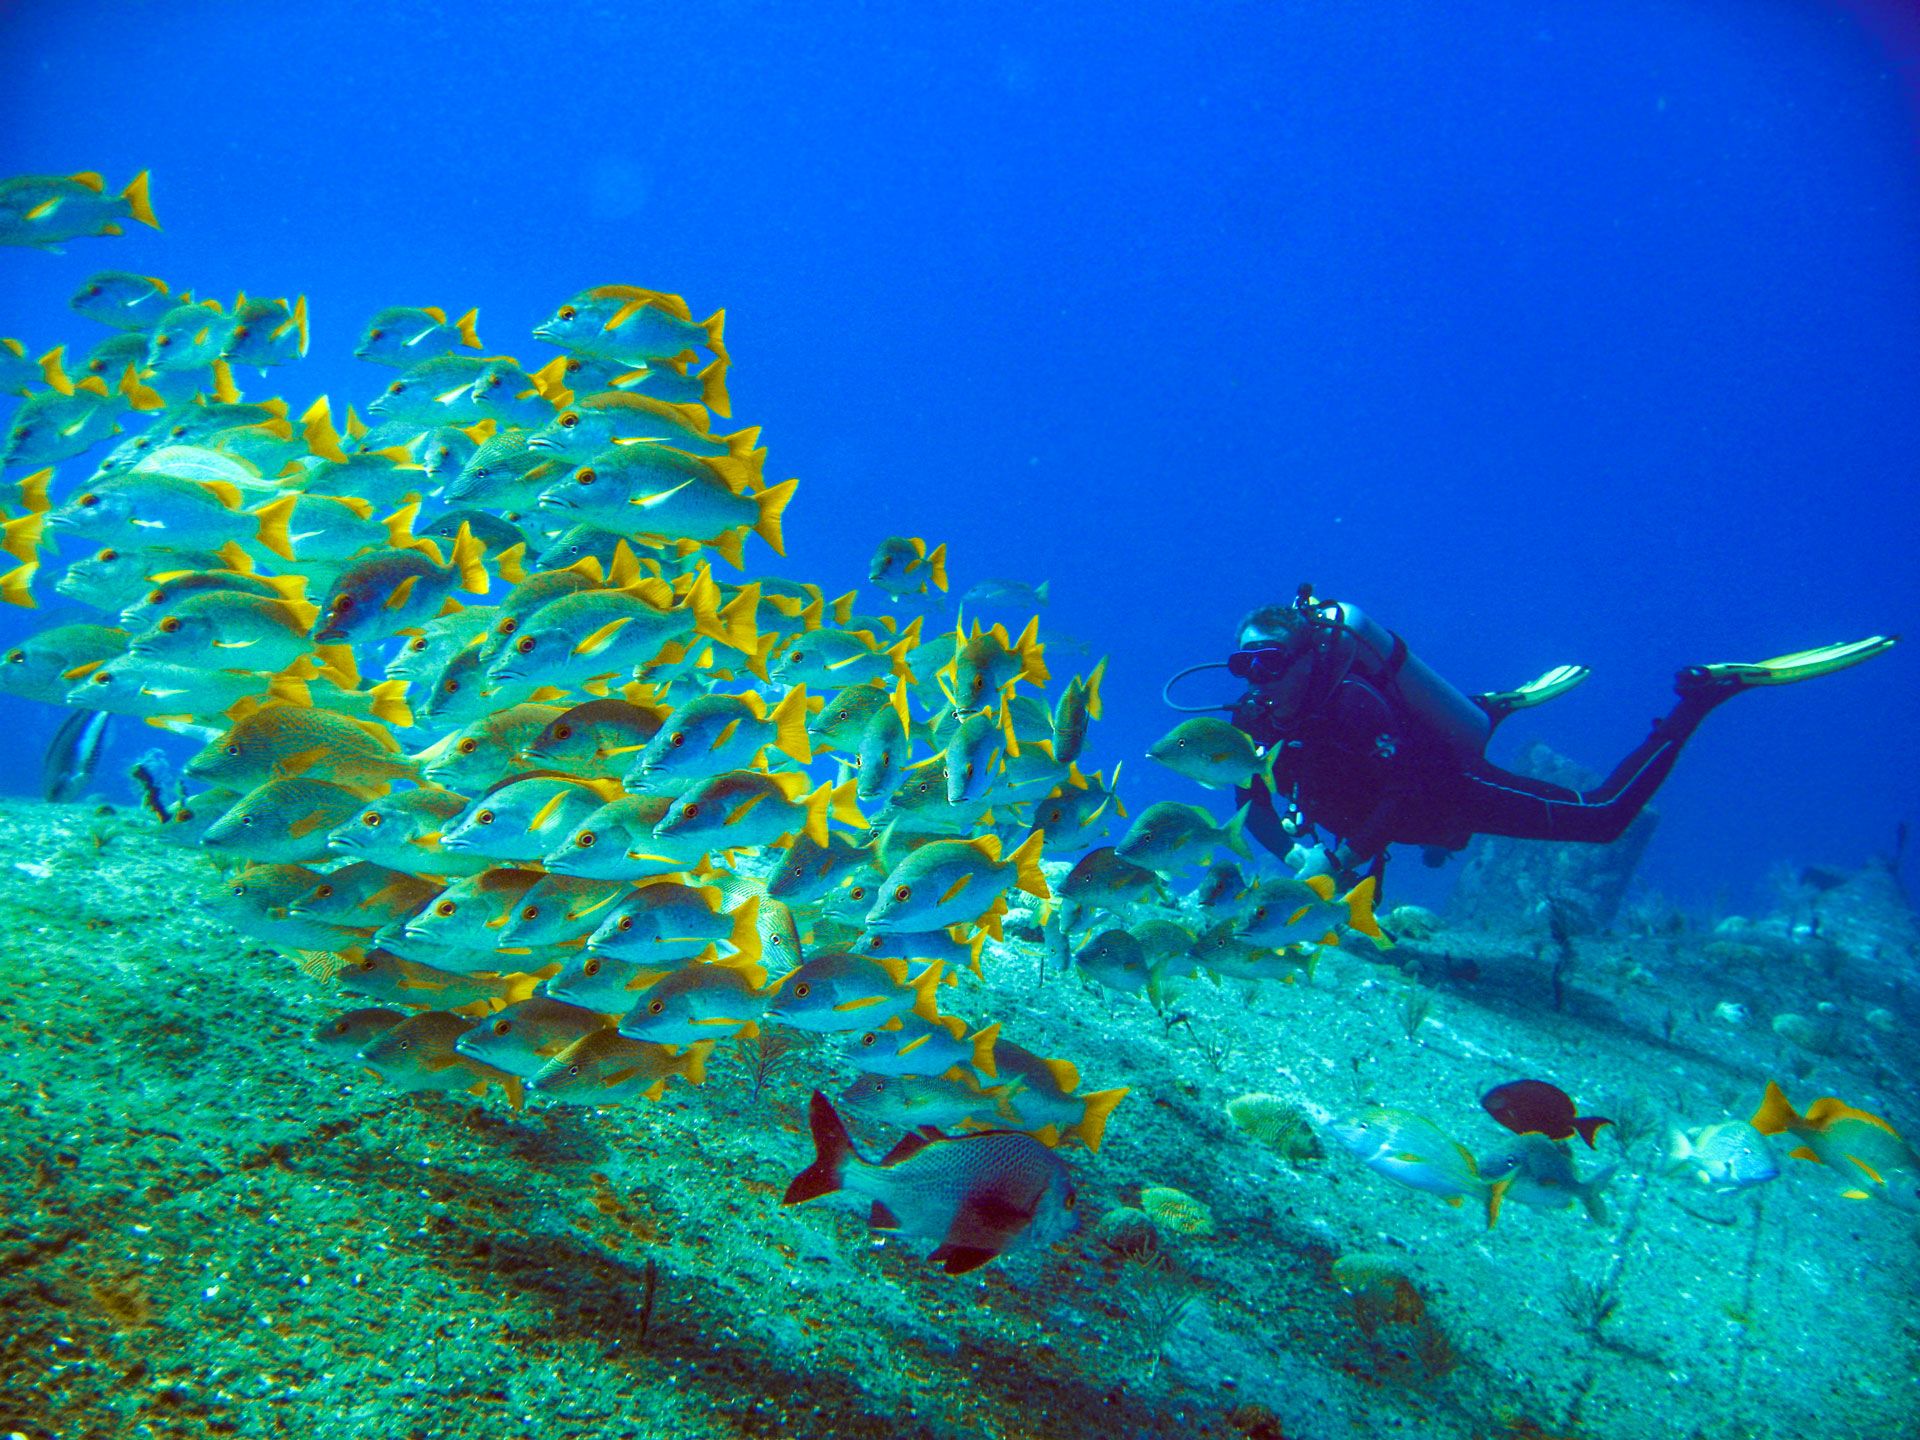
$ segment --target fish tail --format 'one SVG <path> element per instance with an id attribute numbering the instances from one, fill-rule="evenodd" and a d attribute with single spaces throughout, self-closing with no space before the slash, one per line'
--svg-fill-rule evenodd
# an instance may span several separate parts
<path id="1" fill-rule="evenodd" d="M 1373 915 L 1373 906 L 1377 888 L 1377 879 L 1369 874 L 1342 899 L 1348 909 L 1348 922 L 1350 926 L 1380 943 L 1387 942 L 1384 933 Z"/>
<path id="2" fill-rule="evenodd" d="M 1685 1168 L 1692 1160 L 1693 1154 L 1692 1146 L 1685 1133 L 1678 1125 L 1669 1126 L 1663 1160 L 1665 1171 L 1672 1172 Z"/>
<path id="3" fill-rule="evenodd" d="M 46 511 L 30 511 L 26 514 L 5 521 L 0 527 L 0 549 L 23 564 L 35 561 L 46 518 Z"/>
<path id="4" fill-rule="evenodd" d="M 797 479 L 790 480 L 762 491 L 755 499 L 758 514 L 753 526 L 754 531 L 778 554 L 784 555 L 784 538 L 781 518 L 799 483 Z"/>
<path id="5" fill-rule="evenodd" d="M 119 392 L 135 411 L 149 412 L 165 408 L 165 400 L 158 392 L 142 382 L 135 366 L 131 363 L 126 366 L 118 387 Z"/>
<path id="6" fill-rule="evenodd" d="M 152 209 L 149 193 L 149 172 L 141 171 L 122 193 L 122 197 L 128 204 L 131 218 L 156 230 L 161 228 Z"/>
<path id="7" fill-rule="evenodd" d="M 815 1160 L 790 1183 L 783 1197 L 783 1205 L 794 1205 L 845 1189 L 846 1165 L 854 1156 L 851 1139 L 844 1123 L 825 1096 L 816 1089 L 810 1100 L 809 1121 L 816 1152 Z"/>
<path id="8" fill-rule="evenodd" d="M 1491 1183 L 1488 1188 L 1486 1213 L 1488 1229 L 1492 1229 L 1497 1221 L 1505 1195 L 1513 1180 L 1511 1175 Z"/>
<path id="9" fill-rule="evenodd" d="M 1089 718 L 1096 721 L 1102 718 L 1102 709 L 1100 693 L 1108 657 L 1103 656 L 1086 677 L 1086 707 Z M 1044 602 L 1048 582 L 1043 582 L 1037 591 Z"/>
<path id="10" fill-rule="evenodd" d="M 812 761 L 812 750 L 807 731 L 807 722 L 809 715 L 807 693 L 804 684 L 791 689 L 770 713 L 769 720 L 774 729 L 776 748 L 804 765 Z"/>
<path id="11" fill-rule="evenodd" d="M 517 585 L 523 582 L 527 577 L 524 561 L 527 546 L 525 541 L 519 541 L 503 550 L 494 557 L 495 568 L 502 578 L 510 584 Z"/>
<path id="12" fill-rule="evenodd" d="M 1007 857 L 1009 862 L 1016 867 L 1016 887 L 1043 900 L 1053 899 L 1053 895 L 1044 874 L 1039 866 L 1045 837 L 1043 831 L 1035 830 Z"/>
<path id="13" fill-rule="evenodd" d="M 1129 1091 L 1130 1087 L 1119 1087 L 1112 1089 L 1094 1092 L 1083 1097 L 1085 1104 L 1081 1118 L 1062 1133 L 1062 1140 L 1069 1137 L 1077 1139 L 1093 1153 L 1098 1153 L 1107 1123 L 1113 1111 Z"/>
<path id="14" fill-rule="evenodd" d="M 716 359 L 699 371 L 696 378 L 700 381 L 702 402 L 717 415 L 723 418 L 730 418 L 730 397 L 727 389 L 726 376 L 730 363 L 727 357 L 723 356 Z"/>
<path id="15" fill-rule="evenodd" d="M 1803 1119 L 1794 1108 L 1776 1082 L 1769 1080 L 1760 1106 L 1753 1115 L 1751 1122 L 1754 1128 L 1764 1134 L 1775 1134 L 1790 1130 L 1802 1124 Z"/>
<path id="16" fill-rule="evenodd" d="M 759 930 L 761 896 L 756 893 L 749 895 L 731 914 L 733 925 L 729 941 L 734 953 L 727 959 L 730 964 L 759 964 L 762 957 L 762 945 Z"/>
<path id="17" fill-rule="evenodd" d="M 943 593 L 949 589 L 946 565 L 946 544 L 943 542 L 932 550 L 927 557 L 931 584 Z"/>
<path id="18" fill-rule="evenodd" d="M 468 348 L 479 349 L 483 348 L 476 329 L 477 315 L 477 306 L 457 319 L 454 324 L 459 336 L 459 343 Z"/>
<path id="19" fill-rule="evenodd" d="M 760 644 L 757 623 L 757 612 L 760 599 L 760 583 L 754 582 L 740 590 L 732 600 L 718 611 L 720 633 L 714 637 L 733 648 L 747 654 L 756 653 Z"/>
<path id="20" fill-rule="evenodd" d="M 1244 858 L 1250 858 L 1251 854 L 1245 838 L 1245 828 L 1250 812 L 1250 804 L 1240 807 L 1223 828 L 1226 846 Z"/>
<path id="21" fill-rule="evenodd" d="M 1605 1187 L 1610 1183 L 1618 1169 L 1618 1165 L 1608 1165 L 1579 1187 L 1580 1197 L 1591 1219 L 1597 1224 L 1606 1225 L 1610 1223 L 1610 1215 L 1602 1193 Z"/>
<path id="22" fill-rule="evenodd" d="M 1595 1147 L 1595 1138 L 1600 1128 L 1615 1123 L 1609 1119 L 1598 1117 L 1575 1117 L 1571 1123 L 1591 1149 Z"/>
<path id="23" fill-rule="evenodd" d="M 991 1079 L 997 1079 L 997 1067 L 994 1055 L 994 1050 L 1000 1031 L 999 1021 L 982 1029 L 971 1038 L 972 1053 L 971 1063 L 975 1070 Z"/>
<path id="24" fill-rule="evenodd" d="M 28 511 L 36 513 L 47 511 L 50 507 L 49 485 L 54 471 L 49 467 L 32 473 L 18 482 L 23 504 Z"/>
<path id="25" fill-rule="evenodd" d="M 289 533 L 289 520 L 298 497 L 290 494 L 261 506 L 252 513 L 259 522 L 257 537 L 259 543 L 275 555 L 286 561 L 293 561 L 295 557 Z"/>
<path id="26" fill-rule="evenodd" d="M 383 723 L 401 728 L 410 728 L 414 722 L 413 713 L 405 698 L 408 682 L 402 678 L 377 683 L 368 691 L 372 712 Z"/>
<path id="27" fill-rule="evenodd" d="M 942 963 L 936 960 L 929 963 L 926 968 L 910 985 L 916 997 L 912 1009 L 914 1014 L 931 1023 L 937 1023 L 940 1019 L 937 1002 L 937 994 L 944 969 Z"/>
<path id="28" fill-rule="evenodd" d="M 489 580 L 483 563 L 484 543 L 474 536 L 467 522 L 462 523 L 452 545 L 451 561 L 459 573 L 459 583 L 462 589 L 473 594 L 485 594 L 489 587 Z"/>
<path id="29" fill-rule="evenodd" d="M 721 309 L 716 311 L 704 321 L 700 322 L 700 327 L 706 334 L 708 347 L 718 361 L 726 361 L 729 357 L 724 342 L 725 309 Z"/>
<path id="30" fill-rule="evenodd" d="M 714 1046 L 714 1041 L 701 1041 L 690 1045 L 669 1067 L 669 1073 L 680 1075 L 690 1085 L 696 1086 L 703 1085 L 706 1080 L 706 1061 Z"/>
<path id="31" fill-rule="evenodd" d="M 348 458 L 342 447 L 340 436 L 332 422 L 330 407 L 327 397 L 321 395 L 302 415 L 302 437 L 313 454 L 337 464 L 346 464 Z"/>

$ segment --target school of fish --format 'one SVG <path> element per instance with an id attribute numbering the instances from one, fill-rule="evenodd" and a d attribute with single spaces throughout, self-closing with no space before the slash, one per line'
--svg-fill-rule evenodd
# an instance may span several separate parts
<path id="1" fill-rule="evenodd" d="M 1053 1148 L 1098 1145 L 1123 1088 L 1084 1087 L 1074 1061 L 1024 1051 L 994 1023 L 950 1013 L 960 971 L 979 972 L 1015 896 L 1092 982 L 1137 991 L 1167 972 L 1284 981 L 1350 926 L 1374 934 L 1370 888 L 1338 898 L 1325 877 L 1247 879 L 1214 852 L 1247 853 L 1241 823 L 1169 803 L 1128 818 L 1111 783 L 1079 767 L 1105 664 L 1059 683 L 1038 626 L 943 619 L 946 548 L 899 536 L 881 542 L 866 578 L 898 614 L 773 573 L 797 480 L 770 482 L 757 427 L 732 428 L 723 311 L 699 320 L 681 296 L 630 285 L 596 285 L 562 299 L 532 335 L 553 357 L 528 366 L 481 343 L 475 312 L 394 306 L 371 317 L 354 352 L 384 377 L 362 412 L 243 396 L 238 377 L 299 362 L 309 345 L 306 299 L 196 299 L 159 278 L 109 271 L 91 276 L 70 303 L 109 333 L 83 354 L 0 341 L 0 385 L 17 400 L 0 446 L 6 601 L 34 607 L 49 590 L 96 616 L 38 632 L 0 657 L 0 691 L 96 716 L 126 716 L 196 738 L 188 795 L 147 794 L 168 835 L 216 859 L 207 906 L 361 1001 L 314 1037 L 400 1088 L 606 1106 L 658 1099 L 670 1083 L 702 1084 L 713 1047 L 780 1028 L 818 1038 L 860 1077 L 842 1103 L 918 1138 L 878 1165 L 848 1166 L 831 1107 L 814 1115 L 834 1172 L 867 1176 L 910 1163 L 953 1191 L 889 1213 L 959 1270 L 1052 1231 L 1069 1184 Z M 154 221 L 143 176 L 118 197 L 91 175 L 0 183 L 0 242 L 38 245 Z M 1200 933 L 1181 924 L 1175 893 L 1197 887 L 1219 921 Z M 979 585 L 981 603 L 1046 603 L 1046 586 Z M 1019 1137 L 984 1147 L 943 1144 L 982 1132 Z M 868 1197 L 892 1193 L 878 1177 L 846 1186 Z M 1041 861 L 1072 863 L 1056 886 Z"/>

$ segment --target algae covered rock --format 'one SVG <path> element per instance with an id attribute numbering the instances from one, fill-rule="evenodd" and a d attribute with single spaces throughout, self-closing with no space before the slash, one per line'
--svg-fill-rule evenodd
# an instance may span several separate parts
<path id="1" fill-rule="evenodd" d="M 1305 1110 L 1280 1096 L 1256 1092 L 1239 1096 L 1227 1102 L 1224 1108 L 1230 1120 L 1251 1139 L 1268 1148 L 1290 1163 L 1319 1158 L 1324 1155 Z"/>

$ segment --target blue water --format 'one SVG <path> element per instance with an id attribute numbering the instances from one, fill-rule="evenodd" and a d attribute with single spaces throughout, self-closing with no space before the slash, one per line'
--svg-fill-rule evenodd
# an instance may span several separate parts
<path id="1" fill-rule="evenodd" d="M 349 359 L 363 320 L 382 304 L 478 305 L 488 346 L 544 360 L 525 331 L 584 284 L 636 281 L 727 308 L 737 414 L 764 425 L 774 467 L 802 478 L 785 573 L 853 583 L 886 533 L 947 540 L 960 587 L 991 575 L 1052 580 L 1051 624 L 1114 656 L 1099 758 L 1126 758 L 1132 799 L 1194 794 L 1139 753 L 1172 720 L 1156 702 L 1166 672 L 1222 653 L 1238 614 L 1307 580 L 1366 607 L 1466 689 L 1509 685 L 1565 659 L 1596 669 L 1586 689 L 1506 728 L 1497 758 L 1538 737 L 1602 770 L 1642 735 L 1681 662 L 1755 657 L 1913 624 L 1920 595 L 1913 456 L 1920 451 L 1920 161 L 1912 23 L 1891 6 L 1793 1 L 1173 6 L 1152 17 L 1102 5 L 530 6 L 126 5 L 40 0 L 0 16 L 0 172 L 149 169 L 164 232 L 0 256 L 0 330 L 37 347 L 99 338 L 63 301 L 96 268 L 147 270 L 201 293 L 309 294 L 315 347 L 297 382 L 362 402 L 388 376 Z M 1920 796 L 1910 749 L 1920 710 L 1908 652 L 1852 674 L 1743 700 L 1712 717 L 1665 790 L 1647 880 L 1697 904 L 1750 894 L 1779 859 L 1852 863 L 1885 848 Z M 37 743 L 21 744 L 0 783 L 31 790 Z M 1438 894 L 1443 880 L 1401 863 L 1400 898 Z M 34 706 L 19 727 L 33 743 L 59 719 Z"/>

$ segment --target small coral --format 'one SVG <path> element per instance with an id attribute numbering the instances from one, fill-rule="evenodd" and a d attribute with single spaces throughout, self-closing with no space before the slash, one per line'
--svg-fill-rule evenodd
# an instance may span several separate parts
<path id="1" fill-rule="evenodd" d="M 1418 941 L 1431 937 L 1444 926 L 1437 913 L 1418 905 L 1406 904 L 1395 907 L 1383 917 L 1384 929 L 1401 940 Z"/>
<path id="2" fill-rule="evenodd" d="M 1239 1096 L 1226 1103 L 1225 1110 L 1232 1123 L 1251 1138 L 1273 1150 L 1289 1163 L 1318 1158 L 1323 1154 L 1307 1114 L 1300 1106 L 1279 1096 L 1257 1092 Z"/>
<path id="3" fill-rule="evenodd" d="M 1426 1314 L 1425 1302 L 1414 1282 L 1392 1258 L 1372 1253 L 1355 1253 L 1336 1260 L 1332 1267 L 1333 1277 L 1348 1294 L 1351 1314 L 1364 1335 L 1371 1337 L 1384 1325 L 1412 1326 L 1421 1324 Z"/>
<path id="4" fill-rule="evenodd" d="M 1140 1257 L 1157 1253 L 1161 1245 L 1161 1233 L 1151 1217 L 1141 1210 L 1128 1206 L 1119 1206 L 1107 1211 L 1096 1224 L 1093 1235 L 1099 1242 L 1124 1257 Z"/>
<path id="5" fill-rule="evenodd" d="M 1210 1209 L 1204 1202 L 1171 1187 L 1147 1187 L 1140 1196 L 1140 1209 L 1158 1226 L 1164 1230 L 1185 1235 L 1203 1236 L 1213 1234 L 1215 1226 Z"/>

